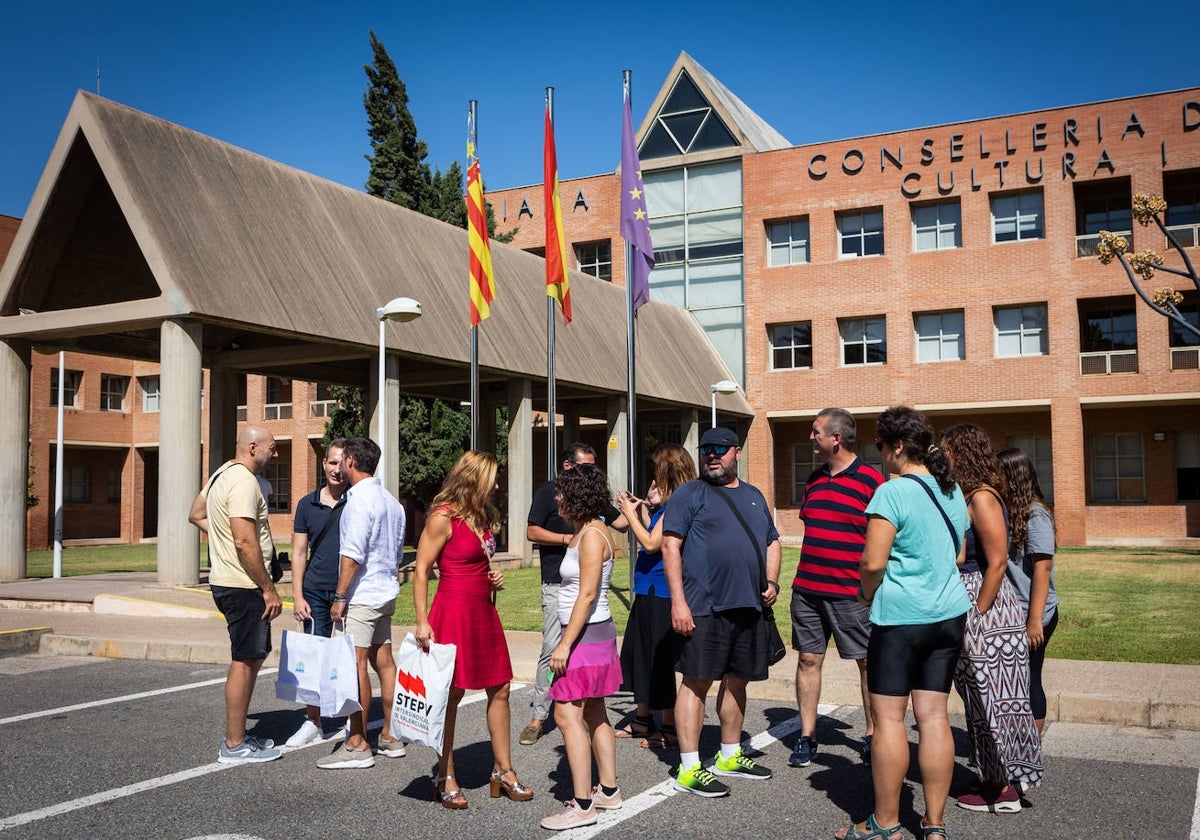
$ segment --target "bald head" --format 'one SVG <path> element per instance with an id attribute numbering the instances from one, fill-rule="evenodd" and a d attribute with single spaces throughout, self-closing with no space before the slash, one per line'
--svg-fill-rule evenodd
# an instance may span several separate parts
<path id="1" fill-rule="evenodd" d="M 267 428 L 257 425 L 246 425 L 240 432 L 237 439 L 235 453 L 235 459 L 242 462 L 256 475 L 261 475 L 266 471 L 268 464 L 278 455 L 273 433 Z"/>

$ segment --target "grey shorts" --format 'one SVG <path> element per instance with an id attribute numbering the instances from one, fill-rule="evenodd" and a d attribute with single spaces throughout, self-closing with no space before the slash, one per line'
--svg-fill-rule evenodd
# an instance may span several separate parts
<path id="1" fill-rule="evenodd" d="M 825 655 L 831 635 L 834 639 L 841 659 L 866 659 L 871 630 L 869 611 L 855 600 L 825 598 L 793 590 L 791 603 L 792 641 L 793 648 L 798 652 Z"/>
<path id="2" fill-rule="evenodd" d="M 365 648 L 391 642 L 391 621 L 395 607 L 394 600 L 377 610 L 363 605 L 353 604 L 348 606 L 345 624 L 345 634 L 350 636 L 355 648 Z M 333 634 L 336 637 L 343 634 L 335 622 Z"/>

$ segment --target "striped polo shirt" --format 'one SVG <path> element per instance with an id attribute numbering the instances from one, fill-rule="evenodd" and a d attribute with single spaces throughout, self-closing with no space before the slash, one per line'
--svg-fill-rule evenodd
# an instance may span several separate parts
<path id="1" fill-rule="evenodd" d="M 856 456 L 854 461 L 842 472 L 832 476 L 827 463 L 814 471 L 807 480 L 799 517 L 805 525 L 801 554 L 793 584 L 793 591 L 827 598 L 852 600 L 856 598 L 860 580 L 859 567 L 867 530 L 866 507 L 875 491 L 885 480 L 879 471 Z"/>

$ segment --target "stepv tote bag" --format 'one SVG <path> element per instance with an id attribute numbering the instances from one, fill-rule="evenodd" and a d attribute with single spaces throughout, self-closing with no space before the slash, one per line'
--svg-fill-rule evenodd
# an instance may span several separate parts
<path id="1" fill-rule="evenodd" d="M 358 698 L 357 669 L 353 643 L 348 635 L 328 638 L 309 633 L 285 630 L 283 634 L 278 675 L 275 683 L 277 699 L 320 707 L 322 717 L 342 717 L 362 710 Z"/>
<path id="2" fill-rule="evenodd" d="M 409 632 L 400 645 L 397 658 L 397 676 L 390 727 L 392 737 L 428 746 L 440 755 L 443 747 L 444 724 L 456 655 L 456 645 L 431 643 L 428 653 L 418 645 L 413 634 Z"/>

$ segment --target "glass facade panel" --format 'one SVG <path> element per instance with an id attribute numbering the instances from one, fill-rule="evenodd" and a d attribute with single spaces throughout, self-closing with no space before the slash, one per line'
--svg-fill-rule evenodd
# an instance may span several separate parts
<path id="1" fill-rule="evenodd" d="M 690 308 L 698 308 L 723 305 L 735 300 L 740 300 L 742 293 L 742 259 L 731 259 L 698 263 L 692 266 L 688 273 L 688 299 Z"/>

